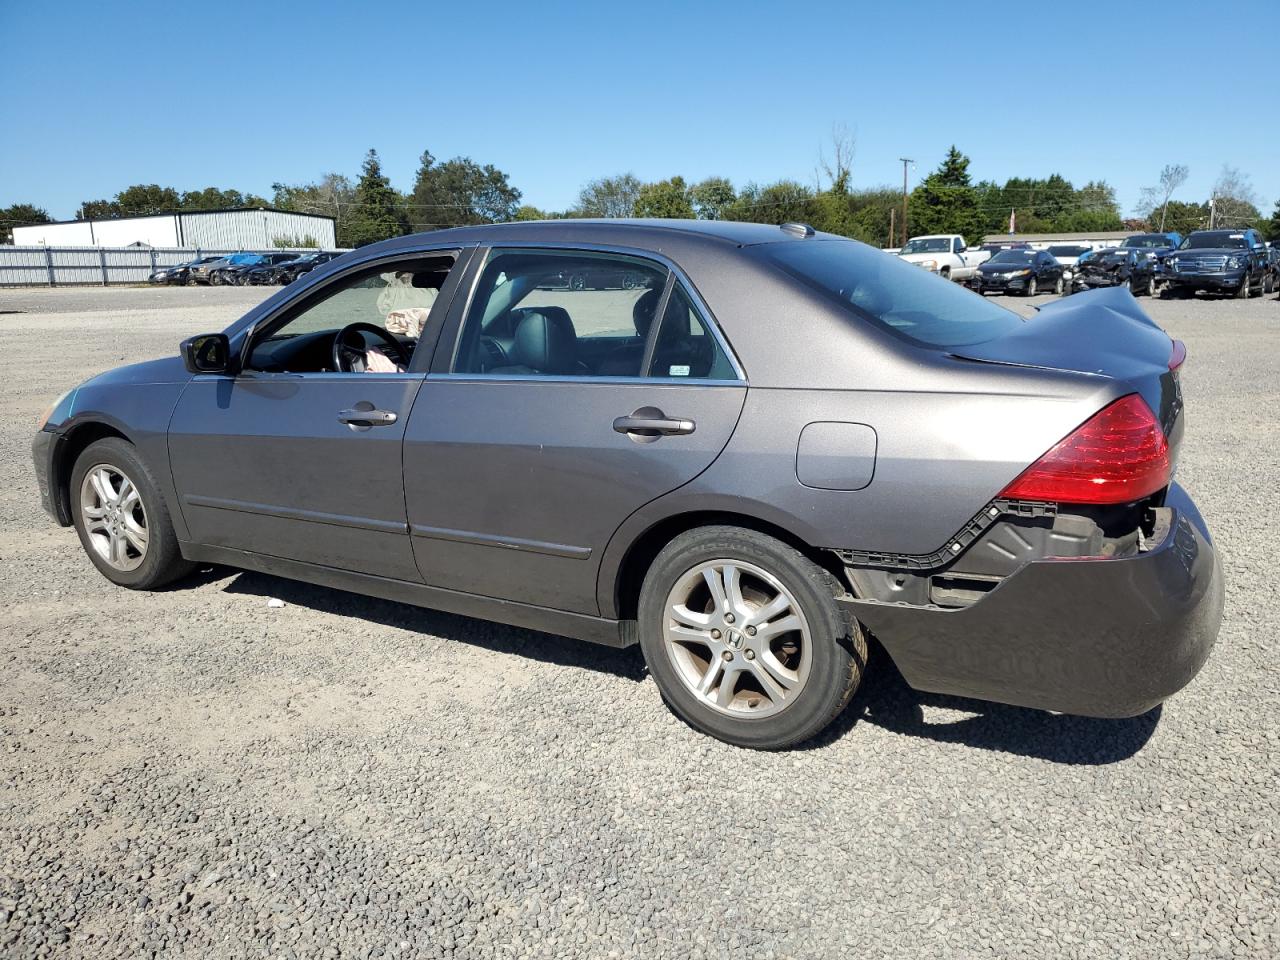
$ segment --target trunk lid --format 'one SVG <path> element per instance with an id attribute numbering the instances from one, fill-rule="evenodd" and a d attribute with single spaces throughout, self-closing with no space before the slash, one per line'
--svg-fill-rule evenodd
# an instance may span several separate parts
<path id="1" fill-rule="evenodd" d="M 1037 314 L 1001 337 L 983 343 L 954 347 L 950 354 L 968 361 L 1069 372 L 1117 381 L 1123 393 L 1138 392 L 1158 417 L 1168 439 L 1172 459 L 1182 434 L 1182 395 L 1177 371 L 1170 368 L 1174 342 L 1143 310 L 1126 287 L 1112 287 L 1077 294 L 1042 307 Z"/>

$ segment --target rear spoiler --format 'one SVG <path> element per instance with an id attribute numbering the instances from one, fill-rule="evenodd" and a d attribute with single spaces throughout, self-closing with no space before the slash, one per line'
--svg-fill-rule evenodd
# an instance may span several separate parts
<path id="1" fill-rule="evenodd" d="M 950 351 L 954 357 L 984 362 L 1062 370 L 1121 378 L 1169 369 L 1172 339 L 1147 315 L 1126 287 L 1114 287 L 1077 294 L 1043 306 L 1036 314 L 1005 335 L 984 343 L 957 347 Z"/>

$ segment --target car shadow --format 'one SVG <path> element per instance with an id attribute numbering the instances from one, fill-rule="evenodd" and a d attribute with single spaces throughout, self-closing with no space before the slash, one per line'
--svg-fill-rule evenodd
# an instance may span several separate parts
<path id="1" fill-rule="evenodd" d="M 1115 720 L 1069 716 L 960 697 L 920 692 L 909 687 L 888 654 L 872 639 L 864 679 L 845 710 L 825 731 L 793 749 L 810 750 L 827 748 L 864 723 L 906 736 L 1036 758 L 1064 764 L 1103 765 L 1118 762 L 1136 754 L 1152 736 L 1162 715 L 1160 705 L 1137 717 Z M 340 616 L 347 616 L 551 664 L 600 672 L 638 683 L 648 674 L 639 646 L 618 649 L 283 578 L 216 566 L 203 568 L 168 589 L 188 589 L 223 581 L 225 593 L 279 599 L 289 604 Z M 947 711 L 945 720 L 925 714 Z"/>
<path id="2" fill-rule="evenodd" d="M 255 572 L 214 568 L 210 570 L 203 569 L 183 584 L 192 586 L 224 579 L 228 581 L 222 589 L 226 593 L 279 599 L 288 604 L 335 615 L 354 617 L 385 626 L 426 633 L 448 640 L 559 666 L 574 667 L 604 673 L 635 682 L 643 681 L 646 669 L 638 646 L 618 649 L 531 630 L 495 623 Z"/>
<path id="3" fill-rule="evenodd" d="M 1103 719 L 1063 715 L 967 698 L 922 692 L 910 688 L 884 649 L 872 642 L 867 673 L 844 713 L 825 731 L 800 749 L 822 748 L 843 737 L 863 722 L 906 736 L 1041 759 L 1061 764 L 1104 765 L 1121 761 L 1135 755 L 1152 736 L 1161 718 L 1161 705 L 1139 716 L 1125 719 Z M 945 710 L 943 718 L 930 716 Z"/>

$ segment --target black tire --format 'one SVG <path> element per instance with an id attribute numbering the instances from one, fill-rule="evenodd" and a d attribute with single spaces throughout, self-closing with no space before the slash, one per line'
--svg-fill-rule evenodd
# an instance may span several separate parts
<path id="1" fill-rule="evenodd" d="M 951 279 L 951 272 L 949 267 L 945 267 L 941 269 L 939 276 L 943 279 L 950 281 Z"/>
<path id="2" fill-rule="evenodd" d="M 1024 292 L 1025 296 L 1030 297 L 1035 297 L 1038 293 L 1038 279 L 1033 275 L 1027 282 Z"/>
<path id="3" fill-rule="evenodd" d="M 106 578 L 117 585 L 138 590 L 152 590 L 190 573 L 196 566 L 182 557 L 167 506 L 151 473 L 138 456 L 134 446 L 121 438 L 109 437 L 90 444 L 77 458 L 70 476 L 70 495 L 73 521 L 86 555 Z M 135 569 L 127 571 L 116 569 L 97 553 L 89 538 L 79 500 L 85 475 L 97 465 L 106 465 L 122 471 L 137 489 L 146 518 L 147 548 L 140 565 Z"/>
<path id="4" fill-rule="evenodd" d="M 844 708 L 861 680 L 867 657 L 867 644 L 859 625 L 841 609 L 835 598 L 847 593 L 835 577 L 798 551 L 772 537 L 750 530 L 729 526 L 711 526 L 692 530 L 673 539 L 653 561 L 642 587 L 638 613 L 640 645 L 649 668 L 669 708 L 692 727 L 727 743 L 752 749 L 777 750 L 808 740 L 826 728 Z M 698 697 L 678 672 L 664 637 L 669 593 L 698 565 L 717 560 L 735 561 L 761 568 L 777 580 L 791 595 L 809 630 L 810 658 L 807 678 L 784 706 L 768 716 L 738 718 L 719 711 Z"/>
<path id="5" fill-rule="evenodd" d="M 1056 279 L 1054 291 L 1055 295 L 1061 296 L 1064 291 L 1064 280 L 1062 276 L 1060 276 Z"/>
<path id="6" fill-rule="evenodd" d="M 1235 299 L 1244 300 L 1249 299 L 1252 293 L 1252 278 L 1246 273 L 1234 294 Z"/>
<path id="7" fill-rule="evenodd" d="M 1265 295 L 1269 295 L 1275 291 L 1275 276 L 1271 273 L 1264 274 L 1263 288 L 1262 293 Z"/>

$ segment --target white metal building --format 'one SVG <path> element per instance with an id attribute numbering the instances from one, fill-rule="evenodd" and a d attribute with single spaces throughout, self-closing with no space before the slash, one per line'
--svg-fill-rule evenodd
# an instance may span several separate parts
<path id="1" fill-rule="evenodd" d="M 336 248 L 335 221 L 330 217 L 267 208 L 180 212 L 123 218 L 73 221 L 14 227 L 13 242 L 15 246 L 100 247 L 122 247 L 135 246 L 201 248 L 228 250 L 267 250 L 278 247 L 318 246 L 322 249 Z"/>

